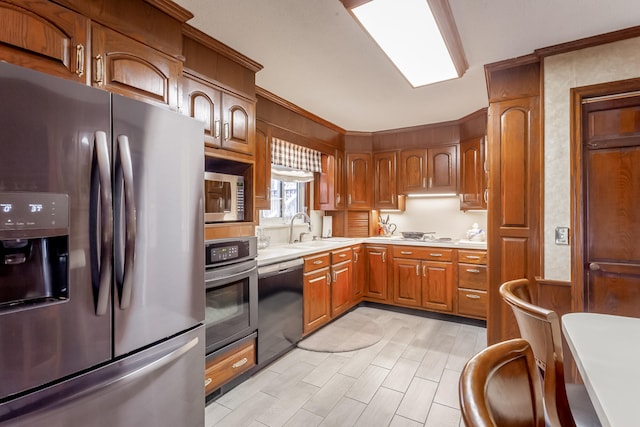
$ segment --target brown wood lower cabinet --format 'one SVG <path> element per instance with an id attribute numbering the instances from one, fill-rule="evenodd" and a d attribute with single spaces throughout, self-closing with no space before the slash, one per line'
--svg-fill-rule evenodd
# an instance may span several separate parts
<path id="1" fill-rule="evenodd" d="M 365 283 L 365 297 L 374 300 L 384 302 L 388 301 L 388 264 L 387 262 L 389 258 L 388 253 L 388 249 L 386 246 L 370 245 L 365 245 L 365 256 L 367 264 L 367 277 Z"/>
<path id="2" fill-rule="evenodd" d="M 331 272 L 331 318 L 335 317 L 349 309 L 352 305 L 352 293 L 351 289 L 352 277 L 352 251 L 350 247 L 334 251 L 331 254 L 332 263 Z"/>
<path id="3" fill-rule="evenodd" d="M 411 246 L 393 246 L 393 301 L 397 304 L 418 307 L 445 312 L 453 312 L 454 306 L 454 290 L 455 286 L 453 270 L 452 256 L 453 250 L 447 249 Z"/>
<path id="4" fill-rule="evenodd" d="M 328 253 L 322 254 L 305 258 L 305 269 L 303 283 L 304 319 L 303 330 L 303 334 L 307 334 L 330 321 L 331 311 L 330 302 L 331 294 L 330 283 L 331 279 Z"/>
<path id="5" fill-rule="evenodd" d="M 255 339 L 235 347 L 206 362 L 204 383 L 205 385 L 205 394 L 208 394 L 245 372 L 256 365 Z"/>
<path id="6" fill-rule="evenodd" d="M 487 315 L 488 299 L 487 291 L 488 285 L 487 252 L 483 250 L 458 250 L 458 314 L 477 318 L 486 319 Z"/>
<path id="7" fill-rule="evenodd" d="M 352 247 L 352 305 L 358 304 L 364 296 L 364 287 L 367 276 L 366 271 L 366 264 L 364 256 L 364 250 L 362 245 L 357 245 Z"/>

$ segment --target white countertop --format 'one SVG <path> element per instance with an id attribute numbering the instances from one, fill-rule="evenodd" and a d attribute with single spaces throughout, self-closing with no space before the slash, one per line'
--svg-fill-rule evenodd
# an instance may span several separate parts
<path id="1" fill-rule="evenodd" d="M 562 316 L 562 328 L 599 419 L 604 427 L 610 426 L 621 427 L 638 425 L 638 412 L 636 407 L 640 393 L 640 319 L 593 313 L 572 313 Z"/>
<path id="2" fill-rule="evenodd" d="M 403 245 L 433 247 L 443 247 L 457 249 L 481 249 L 486 250 L 486 242 L 479 242 L 463 240 L 439 241 L 435 241 L 403 239 L 399 236 L 393 236 L 389 237 L 349 238 L 338 237 L 322 239 L 313 241 L 306 241 L 298 243 L 272 246 L 265 249 L 258 249 L 258 266 L 260 266 L 285 261 L 315 253 L 329 251 L 348 246 L 361 243 Z"/>

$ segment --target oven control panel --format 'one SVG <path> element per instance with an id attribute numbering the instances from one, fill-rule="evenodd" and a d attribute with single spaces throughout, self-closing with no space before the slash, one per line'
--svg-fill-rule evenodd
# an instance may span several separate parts
<path id="1" fill-rule="evenodd" d="M 242 261 L 257 257 L 257 236 L 249 236 L 247 237 L 211 240 L 205 242 L 205 266 L 209 268 Z"/>

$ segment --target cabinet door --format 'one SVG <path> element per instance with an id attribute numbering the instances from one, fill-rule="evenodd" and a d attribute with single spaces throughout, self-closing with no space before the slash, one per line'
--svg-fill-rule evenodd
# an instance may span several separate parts
<path id="1" fill-rule="evenodd" d="M 388 255 L 388 251 L 386 247 L 374 246 L 366 246 L 365 250 L 368 268 L 368 279 L 365 286 L 365 296 L 369 298 L 373 298 L 387 301 L 388 297 L 387 280 L 388 268 L 387 261 Z"/>
<path id="2" fill-rule="evenodd" d="M 255 185 L 254 192 L 256 209 L 271 209 L 270 193 L 271 173 L 270 141 L 266 132 L 257 128 L 256 134 L 255 165 L 254 163 L 255 177 Z"/>
<path id="3" fill-rule="evenodd" d="M 424 193 L 428 190 L 427 181 L 427 166 L 428 168 L 427 153 L 428 153 L 426 149 L 417 149 L 413 150 L 406 150 L 401 152 L 401 192 L 405 194 L 410 193 Z"/>
<path id="4" fill-rule="evenodd" d="M 414 306 L 421 306 L 421 283 L 422 279 L 421 264 L 420 260 L 406 259 L 394 259 L 393 264 L 393 301 L 398 304 Z"/>
<path id="5" fill-rule="evenodd" d="M 486 186 L 484 178 L 484 153 L 483 142 L 484 138 L 475 138 L 460 143 L 460 175 L 461 179 L 460 186 L 460 206 L 462 210 L 475 209 L 486 209 L 486 204 L 484 196 Z"/>
<path id="6" fill-rule="evenodd" d="M 336 150 L 335 161 L 335 202 L 334 206 L 336 210 L 344 209 L 346 204 L 346 199 L 345 194 L 346 190 L 345 179 L 345 156 L 344 152 L 340 150 Z"/>
<path id="7" fill-rule="evenodd" d="M 430 309 L 449 312 L 453 311 L 453 265 L 449 263 L 432 262 L 422 261 L 422 307 Z"/>
<path id="8" fill-rule="evenodd" d="M 370 209 L 372 205 L 371 202 L 371 155 L 368 153 L 347 153 L 347 208 L 352 209 Z"/>
<path id="9" fill-rule="evenodd" d="M 41 0 L 1 0 L 0 5 L 0 60 L 71 80 L 86 82 L 87 59 L 86 59 L 87 39 L 89 20 L 49 1 Z"/>
<path id="10" fill-rule="evenodd" d="M 225 149 L 245 154 L 253 155 L 255 147 L 255 103 L 235 96 L 228 93 L 223 93 L 222 98 L 222 107 L 223 125 L 221 146 Z"/>
<path id="11" fill-rule="evenodd" d="M 331 317 L 334 317 L 346 311 L 351 305 L 352 298 L 351 291 L 352 269 L 352 261 L 350 260 L 333 266 L 332 267 L 331 300 Z"/>
<path id="12" fill-rule="evenodd" d="M 428 149 L 428 191 L 430 193 L 457 193 L 457 145 L 438 147 Z"/>
<path id="13" fill-rule="evenodd" d="M 398 207 L 397 200 L 397 152 L 384 152 L 374 154 L 374 208 L 379 209 L 395 209 Z"/>
<path id="14" fill-rule="evenodd" d="M 323 153 L 322 152 L 321 157 L 322 170 L 319 174 L 318 179 L 314 180 L 315 197 L 314 202 L 316 210 L 333 210 L 335 207 L 335 156 Z"/>
<path id="15" fill-rule="evenodd" d="M 352 303 L 355 304 L 359 303 L 364 294 L 364 284 L 367 279 L 366 270 L 366 265 L 364 257 L 364 252 L 362 246 L 359 245 L 352 248 L 352 260 L 353 264 L 352 266 L 353 270 L 352 275 Z"/>
<path id="16" fill-rule="evenodd" d="M 183 113 L 204 123 L 204 143 L 208 146 L 217 148 L 221 147 L 220 141 L 221 131 L 221 92 L 217 89 L 202 80 L 188 74 L 185 72 L 181 80 L 183 100 L 182 98 L 181 108 Z"/>
<path id="17" fill-rule="evenodd" d="M 303 298 L 304 302 L 304 333 L 306 334 L 327 323 L 330 319 L 330 271 L 329 267 L 325 267 L 305 274 L 304 277 Z"/>
<path id="18" fill-rule="evenodd" d="M 145 101 L 149 101 L 176 109 L 178 105 L 178 82 L 182 69 L 182 63 L 174 58 L 107 28 L 94 23 L 92 23 L 92 45 L 93 67 L 92 85 L 116 93 Z"/>

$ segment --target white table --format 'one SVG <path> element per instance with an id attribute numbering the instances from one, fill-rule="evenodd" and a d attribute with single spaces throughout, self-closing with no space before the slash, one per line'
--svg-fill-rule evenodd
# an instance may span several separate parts
<path id="1" fill-rule="evenodd" d="M 640 319 L 592 313 L 572 313 L 562 316 L 562 326 L 564 334 L 582 377 L 597 414 L 604 427 L 610 426 L 617 427 L 631 426 L 638 427 L 640 419 Z"/>

